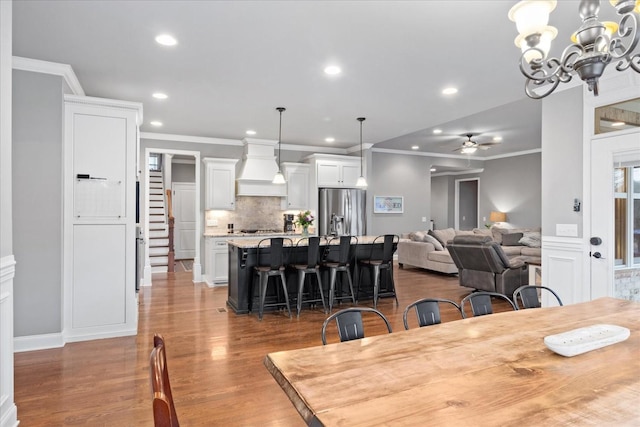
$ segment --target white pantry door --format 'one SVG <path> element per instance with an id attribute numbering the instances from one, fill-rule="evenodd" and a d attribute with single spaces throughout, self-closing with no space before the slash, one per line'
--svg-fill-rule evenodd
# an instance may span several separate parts
<path id="1" fill-rule="evenodd" d="M 195 256 L 195 225 L 196 221 L 195 202 L 196 193 L 195 188 L 195 183 L 183 183 L 177 182 L 172 184 L 173 196 L 173 211 L 175 219 L 174 236 L 175 259 L 193 259 Z"/>
<path id="2" fill-rule="evenodd" d="M 615 255 L 614 212 L 614 167 L 619 163 L 640 160 L 640 132 L 630 134 L 595 138 L 591 142 L 591 234 L 590 238 L 601 238 L 600 244 L 590 246 L 591 260 L 591 299 L 607 296 L 614 296 L 614 259 Z"/>

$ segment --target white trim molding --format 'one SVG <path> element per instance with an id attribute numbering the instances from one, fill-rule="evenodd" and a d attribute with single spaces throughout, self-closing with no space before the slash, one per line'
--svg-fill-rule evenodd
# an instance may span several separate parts
<path id="1" fill-rule="evenodd" d="M 13 330 L 14 326 L 13 319 L 13 281 L 15 274 L 15 267 L 16 263 L 13 255 L 10 255 L 0 258 L 0 362 L 0 405 L 0 427 L 18 426 L 17 409 L 14 400 L 14 368 L 13 361 L 14 355 Z"/>
<path id="2" fill-rule="evenodd" d="M 583 239 L 551 236 L 542 236 L 542 281 L 543 285 L 554 289 L 559 295 L 565 305 L 591 300 L 589 288 L 584 286 L 585 281 L 589 279 L 589 272 L 584 270 L 584 261 L 587 257 L 588 248 Z"/>
<path id="3" fill-rule="evenodd" d="M 14 337 L 14 353 L 46 349 L 64 347 L 65 343 L 62 333 L 56 333 L 54 334 L 48 334 L 32 335 L 21 337 Z"/>
<path id="4" fill-rule="evenodd" d="M 13 56 L 12 61 L 12 68 L 18 70 L 61 76 L 71 91 L 73 95 L 85 96 L 85 93 L 75 73 L 70 65 L 39 60 L 28 58 Z"/>

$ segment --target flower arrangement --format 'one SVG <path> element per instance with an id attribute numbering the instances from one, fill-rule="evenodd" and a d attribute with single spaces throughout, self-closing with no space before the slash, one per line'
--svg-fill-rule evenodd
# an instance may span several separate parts
<path id="1" fill-rule="evenodd" d="M 313 222 L 315 218 L 314 217 L 309 210 L 304 211 L 306 212 L 299 212 L 294 223 L 304 228 L 308 227 L 313 224 Z"/>

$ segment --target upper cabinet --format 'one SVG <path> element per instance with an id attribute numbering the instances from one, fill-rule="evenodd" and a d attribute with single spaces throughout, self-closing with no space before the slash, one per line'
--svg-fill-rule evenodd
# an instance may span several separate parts
<path id="1" fill-rule="evenodd" d="M 310 166 L 307 164 L 293 163 L 282 163 L 283 171 L 286 180 L 287 194 L 282 200 L 282 204 L 281 206 L 283 210 L 294 209 L 299 209 L 304 210 L 309 209 L 309 184 L 310 180 L 309 174 Z"/>
<path id="2" fill-rule="evenodd" d="M 360 174 L 360 164 L 359 159 L 316 159 L 317 187 L 337 187 L 352 188 L 356 187 L 357 180 Z"/>
<path id="3" fill-rule="evenodd" d="M 205 210 L 235 210 L 235 174 L 237 159 L 204 158 L 205 168 Z"/>

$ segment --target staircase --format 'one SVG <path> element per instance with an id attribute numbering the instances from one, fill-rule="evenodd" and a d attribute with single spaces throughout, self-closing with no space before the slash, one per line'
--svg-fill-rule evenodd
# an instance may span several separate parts
<path id="1" fill-rule="evenodd" d="M 149 253 L 150 262 L 152 273 L 167 272 L 168 268 L 169 240 L 167 219 L 165 209 L 165 199 L 164 192 L 163 175 L 161 171 L 157 172 L 149 171 L 149 231 L 148 235 Z"/>

